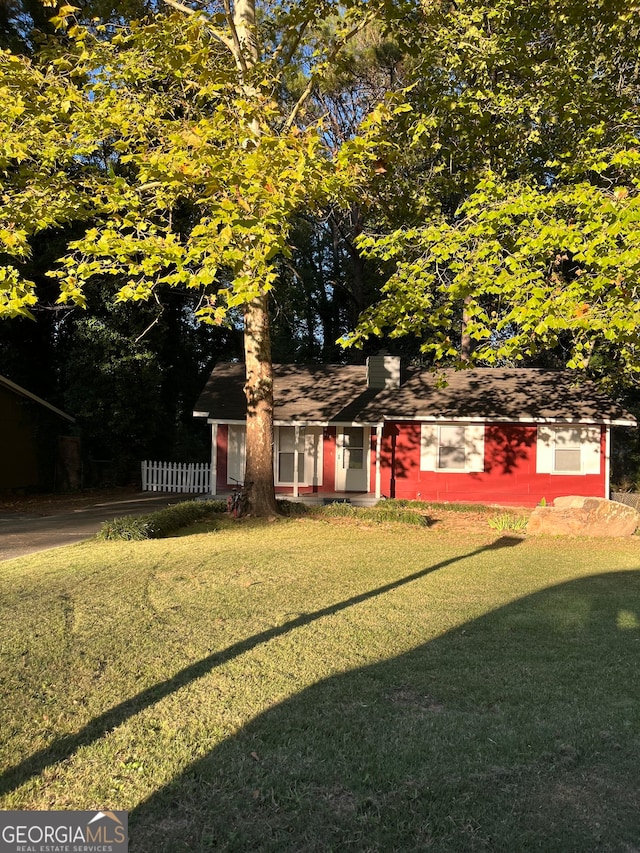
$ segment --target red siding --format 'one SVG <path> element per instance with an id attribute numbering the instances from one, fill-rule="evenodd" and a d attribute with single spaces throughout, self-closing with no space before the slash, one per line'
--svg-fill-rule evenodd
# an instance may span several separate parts
<path id="1" fill-rule="evenodd" d="M 224 424 L 218 426 L 217 433 L 217 450 L 216 454 L 217 462 L 216 491 L 221 492 L 227 491 L 229 487 L 227 481 L 227 462 L 228 440 L 228 425 Z"/>
<path id="2" fill-rule="evenodd" d="M 387 497 L 427 501 L 495 503 L 505 505 L 534 506 L 544 498 L 549 504 L 558 496 L 574 494 L 605 497 L 605 431 L 601 431 L 601 467 L 599 475 L 536 474 L 536 444 L 537 432 L 535 424 L 522 425 L 518 424 L 488 425 L 485 429 L 485 470 L 480 473 L 433 472 L 420 470 L 420 444 L 421 428 L 418 422 L 386 424 L 383 434 L 380 461 L 382 494 Z M 323 449 L 323 482 L 321 486 L 299 486 L 299 494 L 335 493 L 336 427 L 325 427 Z M 217 491 L 227 491 L 227 455 L 228 427 L 221 424 L 218 428 L 217 466 Z M 370 493 L 375 492 L 375 461 L 376 435 L 372 428 L 371 444 Z M 291 493 L 290 485 L 277 488 L 278 493 Z"/>
<path id="3" fill-rule="evenodd" d="M 485 470 L 480 473 L 464 473 L 420 471 L 420 423 L 399 423 L 385 427 L 382 460 L 382 493 L 390 497 L 435 501 L 496 503 L 510 505 L 536 506 L 543 498 L 550 503 L 558 496 L 574 494 L 603 497 L 605 493 L 604 430 L 601 439 L 601 469 L 599 475 L 536 474 L 536 425 L 488 425 L 485 430 Z"/>
<path id="4" fill-rule="evenodd" d="M 331 492 L 335 491 L 336 464 L 337 440 L 337 431 L 335 427 L 324 427 L 323 454 L 323 482 L 322 491 L 327 492 Z"/>

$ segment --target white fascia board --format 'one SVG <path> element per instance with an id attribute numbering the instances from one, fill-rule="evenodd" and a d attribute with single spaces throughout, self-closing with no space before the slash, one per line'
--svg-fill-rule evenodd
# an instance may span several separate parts
<path id="1" fill-rule="evenodd" d="M 623 419 L 578 419 L 556 418 L 541 418 L 523 417 L 519 418 L 499 417 L 451 417 L 432 415 L 406 417 L 400 416 L 389 417 L 385 415 L 385 422 L 432 422 L 455 423 L 521 423 L 536 424 L 540 423 L 583 424 L 618 426 L 627 426 L 634 427 L 638 425 L 635 420 Z"/>
<path id="2" fill-rule="evenodd" d="M 337 421 L 330 421 L 328 425 L 331 426 L 348 427 L 352 426 L 357 427 L 375 427 L 384 425 L 384 421 L 343 421 L 345 422 Z M 395 421 L 400 419 L 391 419 Z"/>
<path id="3" fill-rule="evenodd" d="M 286 420 L 278 419 L 273 421 L 274 426 L 311 427 L 325 427 L 329 425 L 329 422 L 316 420 Z"/>
<path id="4" fill-rule="evenodd" d="M 330 427 L 337 426 L 342 427 L 346 426 L 365 427 L 372 427 L 383 426 L 384 422 L 365 422 L 347 421 L 343 422 L 335 421 L 296 421 L 274 420 L 274 426 L 324 427 Z"/>
<path id="5" fill-rule="evenodd" d="M 191 416 L 198 418 L 208 418 L 210 413 L 206 412 L 205 412 L 193 411 Z"/>
<path id="6" fill-rule="evenodd" d="M 207 423 L 211 424 L 224 425 L 246 425 L 246 419 L 224 419 L 208 418 Z"/>
<path id="7" fill-rule="evenodd" d="M 634 420 L 622 419 L 615 420 L 603 420 L 602 424 L 609 426 L 619 426 L 636 427 L 638 426 L 638 422 Z"/>

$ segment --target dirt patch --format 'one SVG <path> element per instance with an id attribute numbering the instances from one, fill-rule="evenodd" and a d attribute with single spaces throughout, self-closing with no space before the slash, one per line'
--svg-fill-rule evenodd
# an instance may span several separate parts
<path id="1" fill-rule="evenodd" d="M 507 527 L 503 530 L 492 529 L 489 523 L 491 519 L 501 516 L 508 516 L 516 519 L 529 517 L 531 510 L 519 507 L 515 509 L 498 507 L 496 508 L 488 507 L 486 511 L 471 510 L 465 511 L 458 509 L 453 510 L 444 507 L 428 510 L 429 526 L 435 530 L 460 534 L 473 534 L 484 533 L 493 536 L 501 534 L 508 536 L 514 533 L 520 533 L 524 531 L 510 531 Z"/>

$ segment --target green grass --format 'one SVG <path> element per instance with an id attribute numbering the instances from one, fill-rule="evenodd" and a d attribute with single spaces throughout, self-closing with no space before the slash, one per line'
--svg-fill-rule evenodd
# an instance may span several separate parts
<path id="1" fill-rule="evenodd" d="M 130 813 L 131 853 L 203 853 L 207 851 L 563 851 L 632 851 L 638 848 L 640 813 L 637 760 L 640 749 L 640 541 L 500 538 L 484 521 L 460 534 L 445 529 L 310 517 L 264 522 L 218 518 L 215 531 L 203 522 L 170 539 L 135 542 L 91 542 L 0 564 L 1 742 L 0 809 L 127 809 Z"/>
<path id="2" fill-rule="evenodd" d="M 420 510 L 424 511 L 433 510 L 465 514 L 471 512 L 483 514 L 489 514 L 495 512 L 495 508 L 487 504 L 467 503 L 450 503 L 442 502 L 409 500 L 401 499 L 390 499 L 383 502 L 390 507 L 406 508 L 412 510 Z"/>

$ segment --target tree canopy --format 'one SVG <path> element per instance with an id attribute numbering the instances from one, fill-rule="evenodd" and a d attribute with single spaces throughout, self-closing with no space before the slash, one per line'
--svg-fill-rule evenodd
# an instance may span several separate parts
<path id="1" fill-rule="evenodd" d="M 24 275 L 33 234 L 72 223 L 86 223 L 51 273 L 60 285 L 59 303 L 86 306 L 86 283 L 97 277 L 112 277 L 119 282 L 117 301 L 146 301 L 162 287 L 186 288 L 200 294 L 196 317 L 218 325 L 237 312 L 244 320 L 247 375 L 247 472 L 256 512 L 274 510 L 272 457 L 272 379 L 267 297 L 278 277 L 280 259 L 291 254 L 289 238 L 296 214 L 336 194 L 347 197 L 373 155 L 353 138 L 333 153 L 318 117 L 304 110 L 317 80 L 348 41 L 384 8 L 370 3 L 275 5 L 259 20 L 252 0 L 204 13 L 172 1 L 173 12 L 119 27 L 98 23 L 83 25 L 75 19 L 76 8 L 63 5 L 52 20 L 62 33 L 31 59 L 5 51 L 0 66 L 1 127 L 0 166 L 4 206 L 0 245 L 7 259 L 0 271 L 0 315 L 27 316 L 37 299 L 35 284 Z M 371 127 L 382 120 L 381 112 L 366 118 Z"/>
<path id="2" fill-rule="evenodd" d="M 461 3 L 431 21 L 437 33 L 416 58 L 419 79 L 410 95 L 412 109 L 397 127 L 398 167 L 412 183 L 413 215 L 361 237 L 358 248 L 385 265 L 390 272 L 379 302 L 365 313 L 348 344 L 387 332 L 391 337 L 414 336 L 433 358 L 460 360 L 459 329 L 464 311 L 466 331 L 475 342 L 471 359 L 486 362 L 521 361 L 555 349 L 569 368 L 610 367 L 631 375 L 640 370 L 638 276 L 640 262 L 638 112 L 640 101 L 640 29 L 637 4 L 586 0 L 556 4 L 503 0 L 495 4 Z"/>
<path id="3" fill-rule="evenodd" d="M 638 116 L 640 78 L 638 4 L 611 0 L 516 0 L 403 3 L 363 0 L 258 4 L 251 0 L 202 5 L 166 0 L 139 20 L 117 20 L 109 3 L 95 2 L 92 20 L 69 4 L 52 9 L 47 39 L 34 33 L 39 13 L 30 15 L 32 27 L 0 55 L 0 182 L 3 204 L 0 222 L 0 317 L 30 316 L 41 288 L 28 274 L 37 234 L 64 234 L 65 244 L 49 272 L 57 284 L 59 304 L 86 307 L 91 283 L 112 280 L 118 303 L 144 303 L 169 288 L 192 294 L 196 317 L 215 326 L 243 323 L 247 372 L 247 473 L 255 512 L 273 512 L 270 298 L 279 289 L 295 324 L 303 317 L 310 350 L 318 333 L 327 352 L 337 334 L 343 346 L 371 346 L 371 339 L 410 340 L 425 358 L 457 363 L 523 361 L 551 352 L 571 368 L 617 367 L 630 375 L 640 370 L 638 272 L 640 262 Z M 31 7 L 15 0 L 13 18 Z"/>

